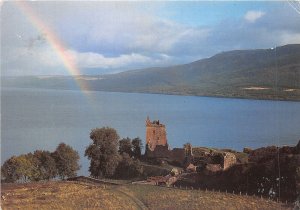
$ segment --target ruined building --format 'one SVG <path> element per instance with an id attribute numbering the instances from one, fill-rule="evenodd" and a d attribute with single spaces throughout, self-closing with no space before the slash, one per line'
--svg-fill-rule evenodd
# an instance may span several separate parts
<path id="1" fill-rule="evenodd" d="M 147 117 L 146 122 L 146 144 L 145 157 L 147 158 L 159 160 L 165 160 L 172 163 L 175 163 L 184 167 L 188 166 L 191 163 L 196 166 L 200 165 L 204 167 L 213 168 L 211 171 L 225 170 L 236 164 L 237 160 L 234 154 L 229 152 L 221 152 L 223 151 L 213 152 L 214 151 L 207 152 L 208 149 L 199 147 L 194 149 L 190 143 L 186 143 L 183 148 L 176 148 L 170 149 L 167 140 L 166 128 L 165 125 L 160 123 L 159 120 L 154 121 L 150 121 L 149 117 Z"/>
<path id="2" fill-rule="evenodd" d="M 236 157 L 233 153 L 227 152 L 226 152 L 222 155 L 224 155 L 223 158 L 223 163 L 222 165 L 224 170 L 225 170 L 232 166 L 236 164 L 237 160 L 236 161 Z"/>
<path id="3" fill-rule="evenodd" d="M 166 128 L 165 125 L 161 124 L 159 120 L 151 122 L 149 118 L 150 117 L 147 117 L 146 122 L 146 145 L 145 156 L 148 158 L 162 159 L 166 159 L 172 162 L 178 162 L 176 163 L 182 164 L 185 160 L 186 156 L 186 152 L 184 148 L 175 148 L 171 150 L 170 151 L 169 146 L 167 140 Z"/>
<path id="4" fill-rule="evenodd" d="M 146 122 L 146 143 L 148 147 L 149 150 L 154 151 L 155 149 L 158 145 L 166 147 L 168 147 L 167 143 L 166 130 L 165 126 L 166 125 L 160 124 L 159 120 L 151 122 L 149 118 L 150 117 L 147 117 Z"/>
<path id="5" fill-rule="evenodd" d="M 217 150 L 212 150 L 209 152 L 207 152 L 207 148 L 203 148 L 199 147 L 198 149 L 197 147 L 197 153 L 194 157 L 193 162 L 193 164 L 202 166 L 202 169 L 204 165 L 208 171 L 212 171 L 214 172 L 228 169 L 229 168 L 237 163 L 237 160 L 236 155 L 230 152 L 225 152 L 220 150 L 216 151 Z"/>

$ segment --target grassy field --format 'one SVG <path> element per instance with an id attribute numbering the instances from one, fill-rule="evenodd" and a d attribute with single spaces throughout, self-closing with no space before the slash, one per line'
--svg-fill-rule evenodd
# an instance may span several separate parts
<path id="1" fill-rule="evenodd" d="M 208 192 L 197 190 L 184 190 L 172 188 L 168 188 L 146 185 L 108 185 L 100 184 L 96 185 L 92 184 L 69 182 L 47 182 L 43 183 L 17 184 L 3 184 L 1 192 L 1 205 L 2 209 L 153 209 L 157 210 L 196 209 L 270 209 L 291 209 L 291 206 L 267 200 L 261 199 L 257 197 L 236 195 L 214 192 Z"/>
<path id="2" fill-rule="evenodd" d="M 171 188 L 167 188 L 154 186 L 136 185 L 132 185 L 127 188 L 150 209 L 207 209 L 205 210 L 214 209 L 247 209 L 251 210 L 256 209 L 289 209 L 288 206 L 271 201 L 265 200 L 261 200 L 260 198 L 249 196 L 244 196 L 229 194 L 207 191 L 208 192 L 197 190 L 183 190 Z"/>
<path id="3" fill-rule="evenodd" d="M 107 185 L 102 185 L 94 186 L 91 184 L 81 184 L 65 182 L 48 182 L 46 183 L 42 183 L 24 184 L 20 185 L 14 184 L 2 185 L 2 190 L 1 194 L 5 196 L 5 200 L 2 199 L 2 203 L 1 205 L 2 209 L 139 209 L 136 203 L 129 197 Z"/>

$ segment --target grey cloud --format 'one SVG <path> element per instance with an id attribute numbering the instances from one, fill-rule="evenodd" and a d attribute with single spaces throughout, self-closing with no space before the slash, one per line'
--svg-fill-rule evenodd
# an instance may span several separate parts
<path id="1" fill-rule="evenodd" d="M 78 65 L 87 73 L 89 68 L 110 68 L 115 72 L 130 69 L 146 67 L 171 65 L 190 62 L 202 58 L 211 56 L 219 52 L 235 49 L 266 48 L 282 44 L 300 42 L 300 16 L 293 9 L 283 2 L 283 7 L 279 10 L 265 11 L 264 15 L 252 22 L 246 21 L 243 16 L 239 19 L 230 19 L 222 20 L 219 24 L 202 27 L 187 26 L 168 20 L 157 17 L 154 10 L 141 11 L 135 2 L 54 2 L 29 2 L 39 16 L 62 40 L 66 44 L 66 48 L 77 56 Z M 43 31 L 38 31 L 13 3 L 5 2 L 2 7 L 1 22 L 2 59 L 2 74 L 60 74 L 66 74 L 66 70 L 49 45 L 45 42 L 47 38 Z"/>

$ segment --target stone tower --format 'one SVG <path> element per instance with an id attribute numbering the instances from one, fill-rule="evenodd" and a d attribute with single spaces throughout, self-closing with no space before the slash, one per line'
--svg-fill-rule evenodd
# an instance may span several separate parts
<path id="1" fill-rule="evenodd" d="M 161 122 L 158 121 L 160 120 L 151 122 L 149 118 L 150 117 L 147 117 L 146 122 L 146 143 L 148 146 L 149 150 L 154 151 L 155 147 L 159 145 L 164 146 L 169 146 L 167 145 L 166 130 L 165 125 L 159 123 Z"/>

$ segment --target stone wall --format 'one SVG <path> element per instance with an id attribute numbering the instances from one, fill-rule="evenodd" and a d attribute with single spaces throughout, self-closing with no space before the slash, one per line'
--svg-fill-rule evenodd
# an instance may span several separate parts
<path id="1" fill-rule="evenodd" d="M 146 145 L 146 149 L 145 156 L 148 158 L 165 158 L 172 162 L 176 162 L 179 164 L 183 164 L 185 160 L 186 156 L 185 155 L 185 150 L 182 148 L 175 148 L 171 150 L 168 149 L 168 145 L 162 146 L 164 145 L 157 145 L 153 151 L 149 149 L 148 145 Z"/>
<path id="2" fill-rule="evenodd" d="M 236 161 L 236 157 L 233 153 L 227 152 L 226 151 L 223 157 L 224 158 L 223 163 L 223 169 L 225 170 L 232 166 L 236 164 L 237 160 Z"/>
<path id="3" fill-rule="evenodd" d="M 146 145 L 146 147 L 145 156 L 149 158 L 168 158 L 172 155 L 170 155 L 170 150 L 168 149 L 168 145 L 158 145 L 153 149 L 155 150 L 150 150 L 152 149 L 148 146 L 150 145 Z"/>
<path id="4" fill-rule="evenodd" d="M 170 151 L 170 158 L 175 161 L 179 163 L 183 163 L 185 159 L 186 155 L 185 157 L 185 150 L 182 148 L 174 148 L 174 149 Z"/>

